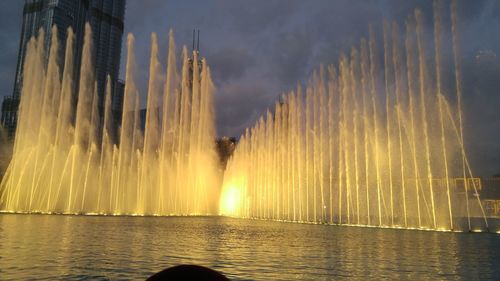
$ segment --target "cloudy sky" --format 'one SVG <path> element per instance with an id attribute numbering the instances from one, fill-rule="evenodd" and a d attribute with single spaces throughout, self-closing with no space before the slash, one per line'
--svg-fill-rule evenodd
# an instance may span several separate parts
<path id="1" fill-rule="evenodd" d="M 262 0 L 254 1 L 232 0 L 190 0 L 176 1 L 154 0 L 128 0 L 125 19 L 125 33 L 131 32 L 135 34 L 140 87 L 145 94 L 150 48 L 150 32 L 158 32 L 162 54 L 161 60 L 165 61 L 168 30 L 173 27 L 178 45 L 190 45 L 193 27 L 201 29 L 201 53 L 209 62 L 217 88 L 216 99 L 217 125 L 218 135 L 238 136 L 275 102 L 281 92 L 290 90 L 299 81 L 304 82 L 319 64 L 335 63 L 340 53 L 359 43 L 360 38 L 367 35 L 367 26 L 371 23 L 379 32 L 383 18 L 401 23 L 417 6 L 425 12 L 428 24 L 432 17 L 432 1 L 422 0 L 358 0 L 312 0 L 306 1 L 284 0 Z M 464 77 L 467 145 L 473 166 L 478 173 L 485 176 L 500 173 L 500 59 L 495 56 L 500 53 L 500 1 L 488 0 L 463 1 L 459 2 L 461 43 Z M 21 27 L 23 0 L 2 0 L 0 6 L 0 95 L 11 95 Z M 122 59 L 126 50 L 123 46 Z"/>

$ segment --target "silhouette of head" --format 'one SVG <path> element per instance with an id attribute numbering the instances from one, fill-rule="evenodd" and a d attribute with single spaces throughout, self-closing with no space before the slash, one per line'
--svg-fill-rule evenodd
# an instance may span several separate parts
<path id="1" fill-rule="evenodd" d="M 181 265 L 177 266 L 171 267 L 155 274 L 147 279 L 147 281 L 169 280 L 170 281 L 192 280 L 209 281 L 228 281 L 229 279 L 220 273 L 214 270 L 204 267 L 196 265 Z"/>

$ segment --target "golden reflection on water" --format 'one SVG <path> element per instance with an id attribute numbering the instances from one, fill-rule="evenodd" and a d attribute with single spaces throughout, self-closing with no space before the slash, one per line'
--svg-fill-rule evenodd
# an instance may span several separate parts
<path id="1" fill-rule="evenodd" d="M 180 264 L 197 264 L 214 268 L 234 279 L 274 280 L 337 279 L 436 279 L 467 280 L 481 278 L 492 279 L 500 274 L 498 266 L 500 243 L 496 234 L 450 233 L 336 226 L 299 224 L 212 217 L 122 217 L 0 214 L 0 279 L 19 279 L 24 280 L 33 278 L 52 279 L 143 279 L 164 268 Z"/>

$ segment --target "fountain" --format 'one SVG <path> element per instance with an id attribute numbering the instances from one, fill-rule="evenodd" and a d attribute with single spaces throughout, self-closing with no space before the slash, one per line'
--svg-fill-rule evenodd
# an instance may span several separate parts
<path id="1" fill-rule="evenodd" d="M 144 132 L 140 128 L 140 108 L 139 93 L 135 83 L 134 36 L 129 34 L 127 40 L 127 58 L 123 112 L 119 129 L 113 128 L 113 119 L 111 107 L 111 84 L 108 79 L 104 108 L 98 107 L 98 96 L 92 63 L 92 33 L 88 23 L 85 29 L 81 71 L 77 94 L 74 90 L 76 81 L 72 82 L 74 34 L 69 28 L 65 49 L 63 73 L 59 68 L 60 43 L 57 37 L 56 26 L 53 27 L 48 63 L 44 64 L 44 31 L 40 31 L 38 37 L 30 40 L 25 62 L 21 103 L 12 160 L 0 185 L 0 210 L 11 212 L 30 212 L 76 214 L 147 215 L 195 215 L 216 213 L 220 182 L 214 145 L 213 92 L 214 88 L 206 61 L 199 59 L 195 50 L 191 59 L 185 46 L 182 52 L 182 69 L 179 75 L 176 64 L 176 51 L 172 30 L 169 34 L 168 58 L 165 77 L 161 77 L 157 36 L 154 32 L 151 37 L 151 57 Z"/>
<path id="2" fill-rule="evenodd" d="M 418 9 L 406 22 L 403 39 L 396 23 L 383 25 L 383 59 L 379 58 L 374 28 L 370 27 L 368 40 L 362 39 L 358 47 L 353 47 L 348 55 L 342 55 L 337 66 L 320 67 L 312 76 L 307 86 L 283 95 L 272 112 L 268 111 L 251 129 L 247 129 L 228 164 L 220 191 L 220 178 L 214 149 L 213 86 L 206 60 L 199 60 L 197 50 L 190 57 L 185 46 L 182 52 L 182 69 L 178 74 L 173 32 L 169 32 L 169 47 L 164 78 L 158 58 L 158 36 L 152 33 L 149 77 L 144 131 L 140 127 L 140 101 L 135 79 L 134 36 L 129 34 L 127 40 L 127 61 L 121 125 L 115 129 L 111 107 L 111 84 L 108 79 L 104 102 L 101 109 L 92 64 L 92 31 L 86 26 L 79 81 L 73 81 L 74 37 L 72 30 L 68 29 L 63 72 L 59 68 L 60 43 L 54 26 L 46 65 L 43 32 L 29 41 L 23 76 L 22 98 L 12 160 L 0 185 L 0 210 L 7 212 L 126 215 L 197 215 L 216 214 L 237 217 L 300 222 L 416 229 L 448 230 L 488 229 L 488 223 L 479 197 L 477 179 L 473 177 L 464 146 L 461 73 L 458 44 L 456 3 L 452 4 L 450 32 L 454 67 L 454 83 L 445 84 L 442 53 L 443 38 L 442 7 L 435 1 L 434 13 L 433 51 L 426 45 L 422 13 Z"/>
<path id="3" fill-rule="evenodd" d="M 305 88 L 300 87 L 281 97 L 274 109 L 274 113 L 269 112 L 243 134 L 225 173 L 220 203 L 220 213 L 228 216 L 297 222 L 441 230 L 458 230 L 487 229 L 488 225 L 477 191 L 477 181 L 473 176 L 465 153 L 462 113 L 462 88 L 457 33 L 456 3 L 452 4 L 451 19 L 451 32 L 455 83 L 448 89 L 443 86 L 442 47 L 442 7 L 435 1 L 434 12 L 434 48 L 432 57 L 424 38 L 423 16 L 420 10 L 407 19 L 403 41 L 397 23 L 383 23 L 383 65 L 379 63 L 375 33 L 371 26 L 368 40 L 362 39 L 359 47 L 353 47 L 349 55 L 341 55 L 338 66 L 319 67 Z"/>

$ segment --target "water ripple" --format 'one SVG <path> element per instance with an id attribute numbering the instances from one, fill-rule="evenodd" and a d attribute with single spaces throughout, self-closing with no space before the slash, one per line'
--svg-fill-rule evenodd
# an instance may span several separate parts
<path id="1" fill-rule="evenodd" d="M 483 278 L 492 279 L 500 275 L 497 264 L 500 259 L 500 242 L 497 235 L 460 233 L 442 233 L 380 229 L 296 224 L 212 217 L 145 218 L 141 217 L 101 217 L 0 214 L 0 279 L 4 280 L 141 280 L 167 267 L 180 264 L 197 264 L 213 268 L 236 280 L 377 279 L 440 279 L 463 280 Z"/>

